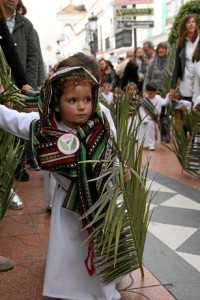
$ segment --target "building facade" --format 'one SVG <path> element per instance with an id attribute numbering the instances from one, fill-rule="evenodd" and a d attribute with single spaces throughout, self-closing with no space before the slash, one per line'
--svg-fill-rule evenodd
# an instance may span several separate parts
<path id="1" fill-rule="evenodd" d="M 62 25 L 62 31 L 58 39 L 59 49 L 60 54 L 59 59 L 63 59 L 79 51 L 89 54 L 92 52 L 98 58 L 103 57 L 108 58 L 114 61 L 120 56 L 125 56 L 127 48 L 139 46 L 146 40 L 151 40 L 156 45 L 162 41 L 166 41 L 174 19 L 181 5 L 187 2 L 188 0 L 118 0 L 89 0 L 86 4 L 75 6 L 72 2 L 57 13 L 57 19 Z M 92 18 L 94 22 L 89 22 Z"/>

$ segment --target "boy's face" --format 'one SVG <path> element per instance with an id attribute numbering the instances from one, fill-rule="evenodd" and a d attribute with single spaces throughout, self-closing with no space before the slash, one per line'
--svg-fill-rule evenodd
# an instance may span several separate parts
<path id="1" fill-rule="evenodd" d="M 148 98 L 151 99 L 152 99 L 157 95 L 157 91 L 147 91 Z"/>
<path id="2" fill-rule="evenodd" d="M 61 97 L 59 105 L 55 107 L 55 111 L 59 113 L 62 120 L 65 125 L 71 127 L 71 128 L 75 128 L 82 123 L 88 119 L 88 118 L 92 113 L 92 107 L 93 109 L 92 100 L 92 88 L 90 83 L 86 82 L 84 82 L 79 85 L 75 86 L 71 84 L 66 87 L 65 88 Z"/>

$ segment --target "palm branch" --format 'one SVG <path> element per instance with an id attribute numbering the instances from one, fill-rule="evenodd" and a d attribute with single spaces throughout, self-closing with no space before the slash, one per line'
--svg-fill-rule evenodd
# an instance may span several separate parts
<path id="1" fill-rule="evenodd" d="M 87 240 L 93 243 L 94 247 L 94 254 L 98 275 L 101 281 L 106 284 L 117 278 L 134 270 L 140 268 L 142 276 L 144 276 L 143 267 L 143 254 L 147 230 L 150 218 L 149 214 L 150 210 L 150 204 L 153 197 L 151 194 L 149 203 L 147 205 L 147 197 L 150 191 L 146 187 L 147 174 L 148 170 L 148 162 L 143 168 L 142 163 L 142 146 L 137 149 L 137 136 L 138 126 L 134 124 L 133 117 L 131 123 L 128 121 L 130 104 L 130 96 L 126 93 L 117 101 L 115 113 L 117 136 L 115 145 L 117 149 L 119 160 L 119 166 L 113 168 L 114 157 L 111 161 L 110 166 L 105 172 L 105 175 L 109 175 L 108 183 L 114 179 L 115 183 L 109 189 L 105 190 L 98 200 L 87 212 L 82 218 L 95 213 L 93 220 L 84 230 L 92 227 L 93 229 Z M 124 167 L 128 167 L 131 173 L 131 180 L 126 183 L 123 180 L 123 171 Z M 123 200 L 118 199 L 123 198 Z"/>
<path id="2" fill-rule="evenodd" d="M 200 150 L 199 152 L 200 146 L 200 117 L 196 114 L 195 110 L 190 112 L 184 109 L 175 110 L 173 121 L 171 128 L 171 150 L 176 156 L 183 169 L 187 172 L 193 175 L 198 176 L 200 175 Z M 189 135 L 186 135 L 185 130 L 184 132 L 184 127 L 188 129 Z"/>
<path id="3" fill-rule="evenodd" d="M 1 222 L 8 206 L 11 198 L 12 196 L 10 192 L 11 192 L 11 190 L 14 178 L 15 171 L 20 159 L 22 152 L 22 150 L 18 144 L 14 143 L 14 136 L 7 132 L 1 129 L 0 130 L 0 184 L 0 222 Z"/>
<path id="4" fill-rule="evenodd" d="M 14 178 L 14 174 L 18 164 L 21 154 L 22 150 L 18 145 L 14 144 L 14 136 L 6 132 L 0 128 L 0 222 L 1 222 L 8 206 L 11 198 L 11 190 Z M 4 104 L 10 107 L 21 109 L 25 106 L 24 104 L 25 96 L 22 95 L 20 90 L 16 87 L 12 80 L 10 68 L 9 68 L 1 47 L 0 48 L 0 104 Z"/>
<path id="5" fill-rule="evenodd" d="M 11 70 L 8 65 L 5 57 L 1 47 L 0 48 L 0 104 L 5 104 L 14 108 L 19 109 L 23 108 L 25 106 L 24 104 L 25 96 L 21 94 L 21 92 L 14 83 L 12 79 L 11 72 Z"/>

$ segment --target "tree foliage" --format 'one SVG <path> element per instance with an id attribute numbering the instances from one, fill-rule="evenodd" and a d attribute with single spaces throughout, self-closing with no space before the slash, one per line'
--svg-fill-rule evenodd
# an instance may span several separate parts
<path id="1" fill-rule="evenodd" d="M 169 35 L 168 41 L 171 45 L 175 43 L 176 43 L 178 31 L 178 27 L 183 16 L 190 14 L 192 14 L 196 16 L 198 25 L 200 29 L 200 1 L 198 0 L 191 0 L 185 4 L 180 8 L 178 13 L 174 20 L 173 27 L 172 25 L 171 31 Z"/>

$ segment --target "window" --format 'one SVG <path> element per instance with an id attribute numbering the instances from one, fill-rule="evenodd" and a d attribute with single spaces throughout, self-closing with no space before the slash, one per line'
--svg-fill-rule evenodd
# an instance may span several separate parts
<path id="1" fill-rule="evenodd" d="M 132 44 L 132 30 L 124 30 L 115 34 L 116 49 L 123 47 L 130 47 Z"/>
<path id="2" fill-rule="evenodd" d="M 108 36 L 105 40 L 105 48 L 106 50 L 110 49 L 110 40 Z"/>

